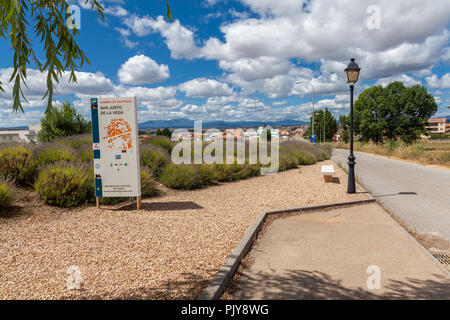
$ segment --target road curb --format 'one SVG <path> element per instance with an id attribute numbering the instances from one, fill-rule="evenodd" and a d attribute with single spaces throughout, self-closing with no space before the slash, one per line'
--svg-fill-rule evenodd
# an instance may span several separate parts
<path id="1" fill-rule="evenodd" d="M 232 252 L 223 266 L 219 270 L 207 287 L 198 298 L 198 300 L 216 300 L 221 296 L 230 280 L 231 280 L 245 255 L 249 252 L 253 243 L 256 239 L 268 215 L 275 214 L 291 213 L 296 212 L 315 211 L 330 208 L 336 208 L 344 206 L 352 206 L 361 204 L 374 203 L 375 199 L 368 192 L 369 198 L 367 199 L 338 203 L 334 203 L 288 209 L 263 212 L 258 217 L 248 229 L 237 246 Z"/>

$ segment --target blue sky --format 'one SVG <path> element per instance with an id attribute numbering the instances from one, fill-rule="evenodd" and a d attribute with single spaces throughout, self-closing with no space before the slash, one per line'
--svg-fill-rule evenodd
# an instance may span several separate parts
<path id="1" fill-rule="evenodd" d="M 70 100 L 82 114 L 89 118 L 89 98 L 103 96 L 137 96 L 139 103 L 139 121 L 182 118 L 209 120 L 264 120 L 287 119 L 307 120 L 311 110 L 311 82 L 316 92 L 316 107 L 320 109 L 327 107 L 336 115 L 348 113 L 349 103 L 348 91 L 343 70 L 351 57 L 355 57 L 362 69 L 360 82 L 356 85 L 356 94 L 374 84 L 386 84 L 395 80 L 403 81 L 407 86 L 417 84 L 424 85 L 434 95 L 439 106 L 437 116 L 450 114 L 450 46 L 450 7 L 447 0 L 435 0 L 432 6 L 420 0 L 377 1 L 319 0 L 200 0 L 196 1 L 170 0 L 175 22 L 165 22 L 165 0 L 103 0 L 106 20 L 99 21 L 98 16 L 83 0 L 71 2 L 80 8 L 81 34 L 77 41 L 92 62 L 77 73 L 78 84 L 68 83 L 66 74 L 56 89 L 55 103 Z M 38 123 L 47 103 L 41 99 L 45 91 L 45 77 L 31 65 L 28 74 L 28 88 L 24 91 L 30 103 L 24 103 L 25 114 L 11 112 L 12 84 L 8 84 L 12 63 L 12 52 L 8 38 L 0 40 L 0 81 L 5 85 L 6 93 L 0 93 L 0 127 Z M 34 42 L 36 51 L 41 52 L 39 42 Z M 294 85 L 297 80 L 305 84 Z"/>

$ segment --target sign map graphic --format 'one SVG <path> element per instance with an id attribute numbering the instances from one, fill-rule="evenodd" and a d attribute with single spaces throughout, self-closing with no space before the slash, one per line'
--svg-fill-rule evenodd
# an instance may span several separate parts
<path id="1" fill-rule="evenodd" d="M 130 125 L 122 117 L 117 119 L 111 119 L 110 124 L 104 128 L 107 134 L 102 138 L 107 140 L 107 148 L 112 149 L 119 149 L 121 150 L 132 149 L 133 145 L 132 130 Z"/>

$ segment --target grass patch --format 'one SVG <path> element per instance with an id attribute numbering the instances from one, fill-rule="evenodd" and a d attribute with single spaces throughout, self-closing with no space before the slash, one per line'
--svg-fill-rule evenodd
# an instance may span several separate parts
<path id="1" fill-rule="evenodd" d="M 418 162 L 422 164 L 437 165 L 450 168 L 450 142 L 436 142 L 432 140 L 423 140 L 413 144 L 408 145 L 400 141 L 389 141 L 383 144 L 355 142 L 354 145 L 354 150 L 363 152 L 370 153 L 407 160 Z M 342 142 L 328 144 L 334 148 L 349 149 L 349 144 L 345 144 Z"/>

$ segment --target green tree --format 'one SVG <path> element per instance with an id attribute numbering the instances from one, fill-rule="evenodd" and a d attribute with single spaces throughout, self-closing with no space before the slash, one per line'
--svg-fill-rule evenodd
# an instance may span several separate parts
<path id="1" fill-rule="evenodd" d="M 69 82 L 77 82 L 75 71 L 79 70 L 86 63 L 90 64 L 89 60 L 75 40 L 80 34 L 79 30 L 68 25 L 67 21 L 73 21 L 71 10 L 68 10 L 70 4 L 68 0 L 0 0 L 0 38 L 9 39 L 14 52 L 13 59 L 13 72 L 9 81 L 14 81 L 13 92 L 13 112 L 23 111 L 21 96 L 26 102 L 26 98 L 21 88 L 21 83 L 26 84 L 27 72 L 27 67 L 31 65 L 36 67 L 42 72 L 47 72 L 47 90 L 43 98 L 47 97 L 47 106 L 46 113 L 52 109 L 53 87 L 54 83 L 58 81 L 64 71 L 70 71 Z M 93 9 L 104 19 L 104 9 L 97 0 L 84 0 L 85 3 L 91 3 Z M 41 42 L 43 45 L 45 60 L 38 59 L 39 51 L 36 47 L 35 42 Z M 166 0 L 167 12 L 166 17 L 169 22 L 173 19 L 168 0 Z M 29 28 L 34 28 L 34 36 L 30 34 Z M 0 81 L 0 91 L 4 91 Z M 38 40 L 32 41 L 33 36 Z"/>
<path id="2" fill-rule="evenodd" d="M 337 133 L 338 125 L 336 119 L 327 108 L 324 110 L 315 111 L 314 118 L 314 127 L 315 133 L 314 133 L 317 137 L 317 141 L 319 142 L 324 140 L 324 131 L 325 133 L 325 141 L 332 141 L 333 136 Z M 312 133 L 312 114 L 310 120 L 310 124 L 304 135 L 305 138 L 308 139 Z M 325 125 L 324 122 L 324 116 L 325 118 Z"/>
<path id="3" fill-rule="evenodd" d="M 39 141 L 50 141 L 63 136 L 69 136 L 87 133 L 91 132 L 91 122 L 87 122 L 82 115 L 77 112 L 75 108 L 71 106 L 69 102 L 64 102 L 60 108 L 52 106 L 52 111 L 45 114 L 41 121 L 41 129 L 38 134 Z"/>
<path id="4" fill-rule="evenodd" d="M 340 115 L 339 118 L 340 125 L 342 130 L 341 137 L 342 140 L 346 143 L 350 142 L 349 141 L 350 136 L 349 133 L 349 121 L 350 123 L 349 115 Z"/>
<path id="5" fill-rule="evenodd" d="M 171 138 L 171 132 L 168 128 L 164 128 L 161 133 L 161 135 L 166 136 L 169 138 Z"/>
<path id="6" fill-rule="evenodd" d="M 421 134 L 425 133 L 425 126 L 428 118 L 432 117 L 437 110 L 437 105 L 432 95 L 428 93 L 425 87 L 418 85 L 406 88 L 402 82 L 397 81 L 391 83 L 384 88 L 381 85 L 372 87 L 365 90 L 359 95 L 355 103 L 354 118 L 354 128 L 355 134 L 361 135 L 361 140 L 366 141 L 372 140 L 377 143 L 383 143 L 386 139 L 391 140 L 395 140 L 400 139 L 409 144 L 419 139 Z"/>
<path id="7" fill-rule="evenodd" d="M 162 134 L 162 132 L 160 128 L 158 128 L 155 135 L 157 136 L 161 136 Z"/>

